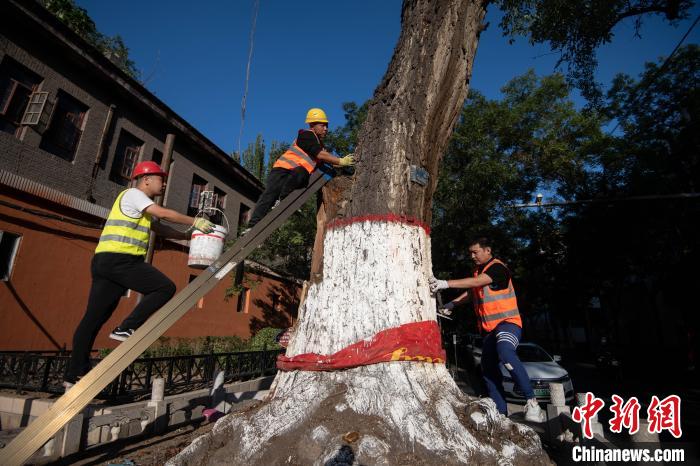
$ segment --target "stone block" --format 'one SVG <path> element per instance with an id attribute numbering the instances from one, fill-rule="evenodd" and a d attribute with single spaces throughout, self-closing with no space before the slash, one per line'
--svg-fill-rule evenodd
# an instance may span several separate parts
<path id="1" fill-rule="evenodd" d="M 64 457 L 77 452 L 80 451 L 82 437 L 83 413 L 81 412 L 72 418 L 64 427 L 61 432 L 62 432 L 60 455 Z"/>

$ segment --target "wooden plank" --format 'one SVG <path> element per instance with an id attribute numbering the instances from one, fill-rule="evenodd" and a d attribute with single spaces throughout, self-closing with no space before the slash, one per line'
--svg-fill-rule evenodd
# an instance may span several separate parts
<path id="1" fill-rule="evenodd" d="M 333 169 L 322 165 L 312 175 L 307 187 L 293 192 L 229 249 L 185 288 L 148 319 L 134 334 L 121 344 L 87 374 L 64 395 L 55 402 L 52 407 L 28 426 L 8 445 L 0 451 L 0 466 L 20 466 L 26 461 L 80 411 L 169 328 L 189 310 L 242 260 L 263 242 L 324 185 L 335 175 Z"/>

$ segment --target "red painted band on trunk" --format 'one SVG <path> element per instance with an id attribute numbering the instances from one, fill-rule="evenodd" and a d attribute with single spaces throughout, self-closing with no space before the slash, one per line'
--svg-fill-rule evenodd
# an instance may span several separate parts
<path id="1" fill-rule="evenodd" d="M 427 235 L 430 235 L 430 226 L 414 217 L 395 214 L 369 214 L 367 215 L 337 219 L 330 222 L 326 225 L 326 230 L 328 230 L 355 223 L 368 221 L 373 222 L 378 222 L 401 223 L 420 227 L 424 229 Z"/>
<path id="2" fill-rule="evenodd" d="M 215 234 L 207 234 L 201 233 L 191 234 L 191 238 L 200 237 L 200 236 L 213 237 L 219 239 L 224 239 L 220 236 Z"/>
<path id="3" fill-rule="evenodd" d="M 445 363 L 446 355 L 441 343 L 440 329 L 436 321 L 423 321 L 410 323 L 381 331 L 369 339 L 360 341 L 329 355 L 322 355 L 315 353 L 307 353 L 289 357 L 285 355 L 278 355 L 277 366 L 280 370 L 288 371 L 293 370 L 322 371 L 341 370 L 366 365 L 395 361 L 410 361 L 434 363 Z"/>

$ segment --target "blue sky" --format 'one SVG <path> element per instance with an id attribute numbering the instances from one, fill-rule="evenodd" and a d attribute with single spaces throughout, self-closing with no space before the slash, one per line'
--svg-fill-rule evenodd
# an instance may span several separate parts
<path id="1" fill-rule="evenodd" d="M 341 103 L 349 101 L 361 103 L 370 98 L 386 70 L 400 33 L 401 0 L 367 0 L 312 2 L 285 0 L 260 0 L 250 77 L 242 148 L 261 133 L 268 145 L 273 140 L 290 142 L 298 129 L 304 126 L 304 116 L 308 107 L 322 107 L 329 116 L 331 129 L 344 123 Z M 78 4 L 87 10 L 103 34 L 122 36 L 146 83 L 146 87 L 226 152 L 237 150 L 241 120 L 241 109 L 254 0 L 216 1 L 159 0 L 107 2 L 100 0 L 77 0 Z M 539 75 L 553 72 L 557 57 L 545 46 L 531 47 L 524 38 L 510 46 L 498 28 L 499 11 L 492 7 L 486 17 L 491 26 L 482 34 L 473 70 L 471 88 L 479 90 L 491 98 L 498 98 L 500 88 L 512 78 L 534 68 Z M 646 18 L 640 38 L 635 38 L 632 20 L 617 26 L 613 43 L 599 50 L 598 80 L 608 84 L 615 74 L 623 72 L 636 76 L 643 68 L 644 63 L 669 54 L 700 11 L 697 5 L 690 18 L 674 29 L 655 17 Z M 700 26 L 696 28 L 684 43 L 698 43 Z"/>

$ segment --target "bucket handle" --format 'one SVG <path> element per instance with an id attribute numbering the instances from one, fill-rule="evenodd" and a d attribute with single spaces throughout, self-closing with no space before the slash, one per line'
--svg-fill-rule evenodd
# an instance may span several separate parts
<path id="1" fill-rule="evenodd" d="M 231 231 L 229 222 L 224 212 L 221 210 L 217 208 L 211 208 L 207 210 L 212 210 L 217 211 L 221 213 L 224 220 L 226 222 L 227 234 L 230 234 Z M 204 215 L 204 210 L 199 210 L 195 216 L 194 217 L 195 219 L 199 217 Z"/>

